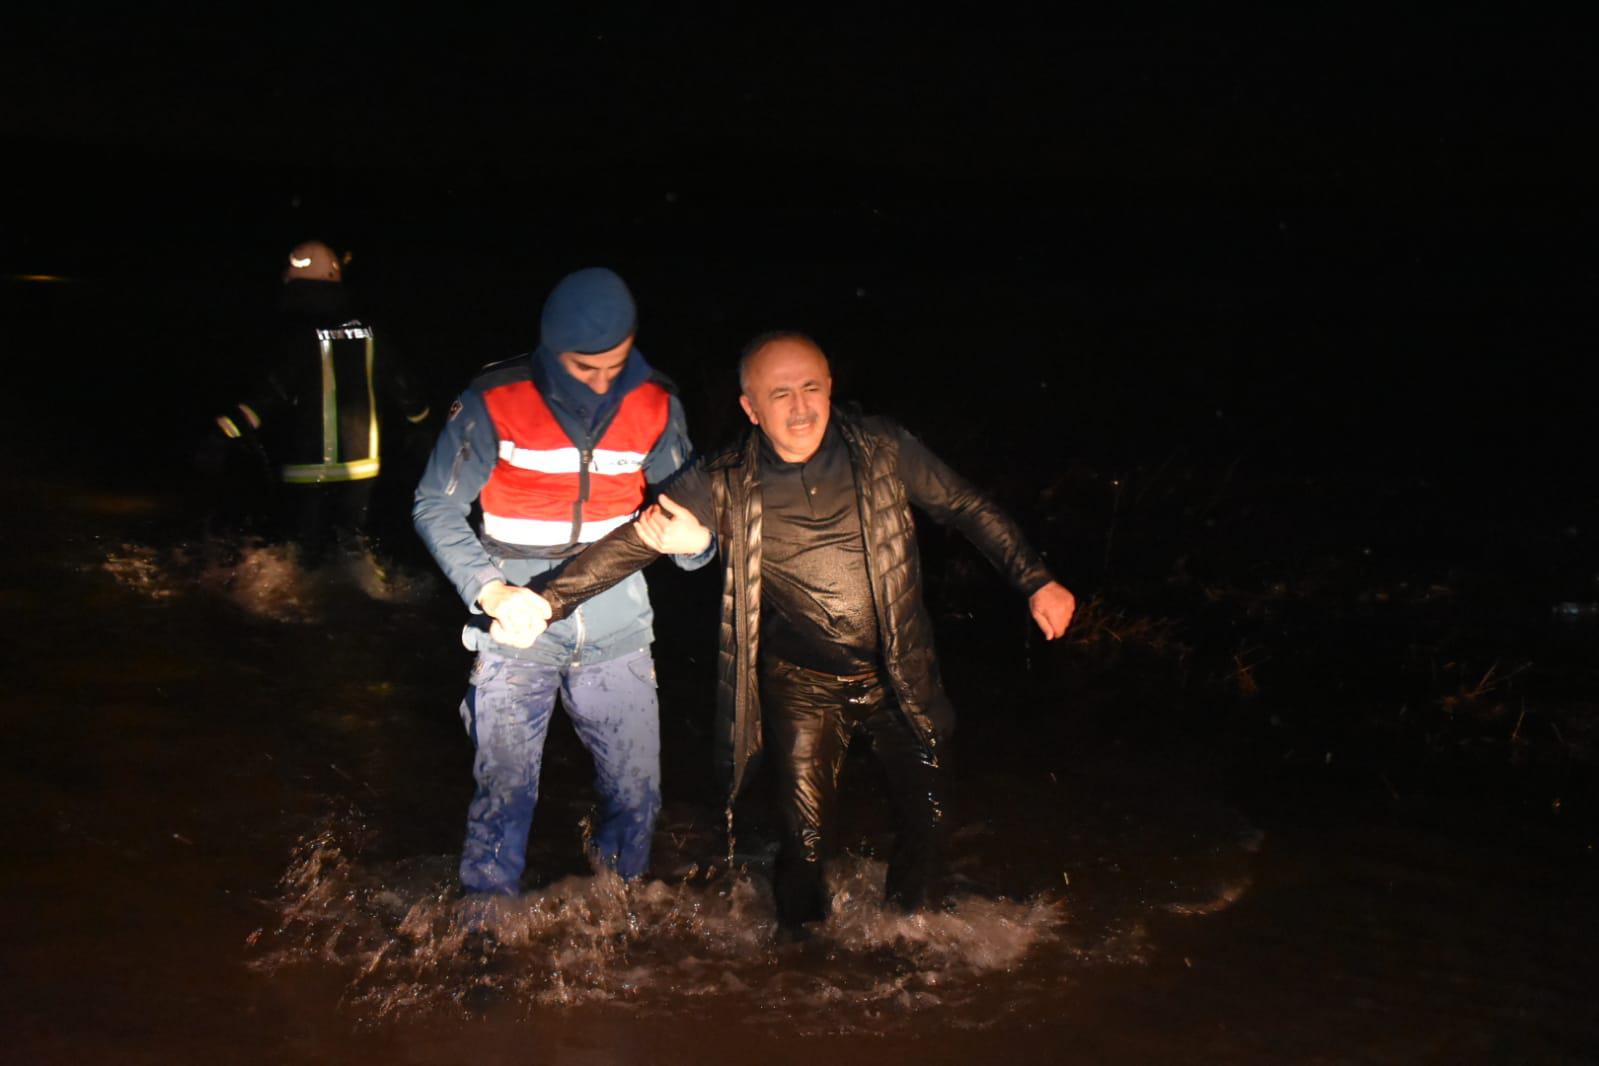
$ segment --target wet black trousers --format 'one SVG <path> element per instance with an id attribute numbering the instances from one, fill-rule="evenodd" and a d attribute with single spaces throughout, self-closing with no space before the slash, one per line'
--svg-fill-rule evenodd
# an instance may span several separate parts
<path id="1" fill-rule="evenodd" d="M 879 676 L 840 678 L 763 656 L 760 693 L 766 753 L 776 772 L 778 800 L 784 831 L 773 879 L 779 922 L 788 928 L 826 917 L 831 904 L 823 876 L 823 864 L 836 844 L 839 776 L 852 738 L 861 733 L 869 739 L 873 755 L 885 772 L 894 813 L 895 837 L 887 877 L 887 901 L 910 911 L 930 901 L 940 869 L 944 823 L 941 774 L 901 712 L 895 695 Z"/>

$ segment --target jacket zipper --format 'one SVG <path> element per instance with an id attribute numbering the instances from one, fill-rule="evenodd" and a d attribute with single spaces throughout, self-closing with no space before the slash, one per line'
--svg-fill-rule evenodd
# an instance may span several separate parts
<path id="1" fill-rule="evenodd" d="M 574 506 L 573 527 L 568 547 L 578 544 L 583 522 L 583 509 L 590 492 L 590 467 L 593 459 L 595 447 L 601 441 L 620 410 L 621 402 L 625 402 L 625 397 L 594 430 L 587 444 L 580 449 L 579 487 L 578 498 Z M 575 440 L 569 431 L 568 438 Z"/>
<path id="2" fill-rule="evenodd" d="M 578 544 L 583 521 L 583 509 L 590 491 L 590 466 L 593 456 L 593 447 L 585 447 L 580 450 L 579 483 L 578 497 L 574 505 L 572 532 L 568 543 L 573 545 Z"/>

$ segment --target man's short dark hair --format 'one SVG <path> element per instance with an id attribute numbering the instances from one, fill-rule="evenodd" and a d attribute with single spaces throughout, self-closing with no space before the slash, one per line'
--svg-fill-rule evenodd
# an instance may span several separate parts
<path id="1" fill-rule="evenodd" d="M 741 350 L 738 362 L 738 378 L 741 392 L 747 393 L 747 368 L 752 358 L 768 345 L 780 341 L 790 341 L 804 343 L 821 353 L 821 348 L 812 337 L 802 331 L 781 329 L 768 331 L 758 334 L 746 343 Z"/>

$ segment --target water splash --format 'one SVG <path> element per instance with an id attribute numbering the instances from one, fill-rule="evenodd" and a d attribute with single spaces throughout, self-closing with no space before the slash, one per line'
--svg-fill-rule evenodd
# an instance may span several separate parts
<path id="1" fill-rule="evenodd" d="M 236 553 L 208 553 L 209 560 L 200 574 L 199 584 L 206 592 L 223 597 L 248 614 L 280 622 L 312 622 L 319 618 L 317 586 L 312 577 L 300 564 L 298 552 L 293 546 L 244 543 Z"/>
<path id="2" fill-rule="evenodd" d="M 1239 901 L 1252 886 L 1252 879 L 1244 878 L 1238 881 L 1217 885 L 1213 894 L 1207 898 L 1195 900 L 1176 901 L 1163 904 L 1163 908 L 1171 913 L 1186 916 L 1207 916 L 1219 913 Z"/>
<path id="3" fill-rule="evenodd" d="M 741 870 L 690 871 L 676 884 L 658 880 L 626 883 L 607 870 L 569 878 L 516 897 L 459 898 L 454 890 L 453 856 L 436 856 L 387 865 L 365 862 L 340 831 L 331 828 L 302 841 L 281 881 L 275 926 L 252 935 L 256 969 L 269 974 L 293 965 L 332 965 L 345 971 L 345 998 L 369 1023 L 423 1010 L 466 1014 L 506 1006 L 526 1012 L 602 1002 L 642 1013 L 671 1012 L 696 1003 L 735 1001 L 754 1024 L 766 1019 L 787 1029 L 812 1018 L 828 1032 L 881 1030 L 886 1018 L 913 1016 L 935 1006 L 969 1001 L 980 993 L 982 975 L 1021 968 L 1040 947 L 1056 941 L 1066 913 L 1059 899 L 1017 901 L 964 897 L 945 910 L 907 915 L 881 906 L 884 864 L 857 856 L 844 856 L 830 869 L 835 911 L 810 940 L 791 944 L 778 935 L 768 882 Z"/>
<path id="4" fill-rule="evenodd" d="M 284 623 L 313 623 L 323 621 L 328 605 L 350 595 L 352 589 L 375 601 L 392 604 L 417 604 L 436 594 L 440 584 L 433 573 L 405 569 L 385 562 L 366 544 L 341 553 L 320 568 L 307 569 L 297 547 L 246 539 L 211 538 L 162 550 L 138 543 L 125 543 L 113 548 L 92 567 L 110 574 L 118 585 L 157 603 L 167 603 L 193 593 L 225 601 L 253 617 Z"/>
<path id="5" fill-rule="evenodd" d="M 434 572 L 408 570 L 383 561 L 368 543 L 363 542 L 359 548 L 343 553 L 330 570 L 331 579 L 354 585 L 370 598 L 384 603 L 411 604 L 423 602 L 439 589 L 440 583 Z"/>
<path id="6" fill-rule="evenodd" d="M 171 571 L 154 548 L 135 544 L 123 544 L 109 551 L 99 567 L 111 575 L 118 585 L 156 601 L 170 599 L 179 593 L 178 583 L 172 580 Z"/>

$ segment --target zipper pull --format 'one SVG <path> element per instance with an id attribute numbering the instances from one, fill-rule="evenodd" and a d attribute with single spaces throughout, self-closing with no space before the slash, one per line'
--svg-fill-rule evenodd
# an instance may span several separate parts
<path id="1" fill-rule="evenodd" d="M 471 453 L 470 436 L 463 435 L 462 441 L 452 465 L 449 479 L 445 489 L 445 495 L 453 496 L 458 488 L 461 469 L 464 463 L 469 457 Z M 469 421 L 465 428 L 464 434 L 470 434 L 476 423 Z"/>
<path id="2" fill-rule="evenodd" d="M 593 455 L 593 449 L 585 448 L 580 451 L 580 468 L 582 472 L 590 472 Z"/>

